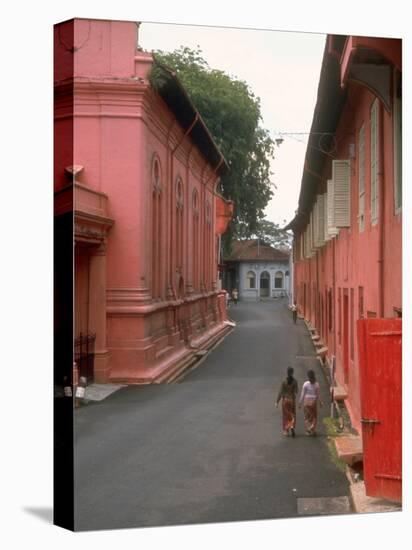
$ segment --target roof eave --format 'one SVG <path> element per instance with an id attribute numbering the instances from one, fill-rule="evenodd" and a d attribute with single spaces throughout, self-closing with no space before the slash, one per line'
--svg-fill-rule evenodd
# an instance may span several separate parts
<path id="1" fill-rule="evenodd" d="M 326 40 L 318 88 L 317 100 L 315 108 L 306 151 L 297 211 L 294 218 L 285 226 L 284 230 L 292 229 L 294 232 L 307 224 L 312 205 L 316 195 L 318 185 L 328 154 L 319 147 L 319 140 L 322 136 L 324 141 L 331 140 L 337 128 L 346 97 L 346 91 L 340 87 L 340 67 L 339 60 L 336 55 L 332 55 L 328 46 L 328 40 Z"/>
<path id="2" fill-rule="evenodd" d="M 162 69 L 166 78 L 166 84 L 155 88 L 165 102 L 176 117 L 180 125 L 186 130 L 190 130 L 189 133 L 192 139 L 199 149 L 205 156 L 215 171 L 221 175 L 230 171 L 230 168 L 225 158 L 213 138 L 203 119 L 193 103 L 186 90 L 173 70 L 163 64 L 153 54 L 154 65 Z M 176 104 L 175 99 L 179 100 L 179 105 Z"/>

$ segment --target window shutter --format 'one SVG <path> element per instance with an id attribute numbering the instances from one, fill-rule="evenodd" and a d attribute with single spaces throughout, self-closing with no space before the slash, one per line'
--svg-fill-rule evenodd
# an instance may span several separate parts
<path id="1" fill-rule="evenodd" d="M 324 212 L 324 241 L 328 241 L 329 240 L 328 227 L 328 194 L 327 192 L 323 194 Z"/>
<path id="2" fill-rule="evenodd" d="M 333 180 L 328 180 L 327 183 L 327 230 L 328 240 L 337 235 L 338 234 L 338 230 L 335 225 L 335 220 L 334 197 L 334 184 Z"/>
<path id="3" fill-rule="evenodd" d="M 318 214 L 318 204 L 317 200 L 316 200 L 313 206 L 313 212 L 314 230 L 313 235 L 314 233 L 314 240 L 313 242 L 314 248 L 318 248 L 320 246 L 318 236 L 319 219 Z"/>
<path id="4" fill-rule="evenodd" d="M 304 234 L 304 257 L 307 258 L 308 258 L 308 228 L 306 227 Z"/>
<path id="5" fill-rule="evenodd" d="M 317 204 L 318 226 L 318 240 L 319 246 L 323 246 L 325 243 L 325 227 L 324 229 L 325 221 L 324 195 L 317 195 Z"/>
<path id="6" fill-rule="evenodd" d="M 371 110 L 371 182 L 371 219 L 372 223 L 376 223 L 378 216 L 378 166 L 379 162 L 378 155 L 378 100 L 376 99 L 373 104 Z"/>
<path id="7" fill-rule="evenodd" d="M 332 163 L 332 175 L 334 192 L 334 223 L 336 228 L 345 227 L 350 227 L 350 160 L 334 160 Z"/>
<path id="8" fill-rule="evenodd" d="M 361 233 L 364 229 L 365 211 L 365 165 L 364 128 L 364 124 L 359 131 L 359 143 L 358 166 L 358 184 L 359 190 L 358 213 L 359 230 Z"/>
<path id="9" fill-rule="evenodd" d="M 312 215 L 308 224 L 305 231 L 305 257 L 307 258 L 311 258 L 312 256 Z"/>
<path id="10" fill-rule="evenodd" d="M 304 249 L 304 234 L 302 231 L 300 234 L 300 260 L 302 260 L 305 258 Z"/>
<path id="11" fill-rule="evenodd" d="M 364 124 L 359 131 L 359 151 L 358 160 L 359 164 L 358 168 L 359 172 L 359 194 L 364 193 L 365 189 L 365 164 L 364 145 L 365 141 L 364 136 Z"/>
<path id="12" fill-rule="evenodd" d="M 394 94 L 393 103 L 394 107 L 393 111 L 394 127 L 394 180 L 395 184 L 394 191 L 394 198 L 395 214 L 399 213 L 402 207 L 402 87 L 401 74 L 399 71 L 395 71 L 394 82 Z"/>
<path id="13" fill-rule="evenodd" d="M 309 234 L 310 235 L 309 240 L 309 257 L 312 257 L 314 253 L 314 228 L 313 213 L 313 209 L 310 215 Z"/>
<path id="14" fill-rule="evenodd" d="M 308 240 L 309 232 L 308 227 L 310 226 L 307 226 L 305 230 L 304 237 L 304 244 L 305 254 L 305 258 L 309 258 L 309 252 Z"/>

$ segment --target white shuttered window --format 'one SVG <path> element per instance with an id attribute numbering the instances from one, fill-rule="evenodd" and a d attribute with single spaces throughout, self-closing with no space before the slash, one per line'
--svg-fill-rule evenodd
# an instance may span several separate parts
<path id="1" fill-rule="evenodd" d="M 323 246 L 325 243 L 325 233 L 324 222 L 325 218 L 324 205 L 324 196 L 318 194 L 316 204 L 316 221 L 317 219 L 316 228 L 316 246 L 319 247 Z"/>
<path id="2" fill-rule="evenodd" d="M 378 146 L 379 142 L 378 138 L 379 134 L 378 122 L 379 108 L 379 103 L 377 98 L 372 105 L 370 116 L 371 136 L 371 220 L 372 224 L 376 224 L 378 219 L 378 200 L 379 196 L 378 193 L 379 187 L 378 182 L 379 160 L 379 153 Z"/>
<path id="3" fill-rule="evenodd" d="M 394 192 L 394 199 L 395 213 L 397 214 L 401 211 L 402 205 L 402 89 L 401 74 L 397 71 L 395 72 L 394 93 L 393 103 L 394 107 L 393 111 L 394 125 L 394 185 L 395 183 Z"/>
<path id="4" fill-rule="evenodd" d="M 350 160 L 333 160 L 332 165 L 333 193 L 334 197 L 334 224 L 336 228 L 345 227 L 350 227 Z"/>
<path id="5" fill-rule="evenodd" d="M 323 198 L 324 224 L 324 241 L 326 241 L 330 238 L 328 232 L 328 196 L 327 192 L 323 194 Z"/>
<path id="6" fill-rule="evenodd" d="M 364 128 L 363 124 L 359 132 L 358 151 L 358 190 L 359 194 L 358 203 L 358 214 L 359 232 L 363 232 L 365 227 L 365 147 Z"/>
<path id="7" fill-rule="evenodd" d="M 310 215 L 310 222 L 309 226 L 310 228 L 310 232 L 309 249 L 310 257 L 312 257 L 314 253 L 314 220 L 313 209 Z"/>
<path id="8" fill-rule="evenodd" d="M 318 219 L 319 221 L 318 214 L 318 204 L 316 200 L 313 206 L 313 218 L 314 230 L 313 234 L 314 236 L 313 245 L 316 249 L 320 246 L 318 240 Z"/>
<path id="9" fill-rule="evenodd" d="M 336 228 L 335 221 L 334 195 L 334 184 L 333 180 L 328 180 L 327 183 L 327 239 L 330 239 L 338 234 L 338 229 Z"/>

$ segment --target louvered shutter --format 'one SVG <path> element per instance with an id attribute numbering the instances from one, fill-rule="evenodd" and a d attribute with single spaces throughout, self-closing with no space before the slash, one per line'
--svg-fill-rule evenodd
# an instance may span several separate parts
<path id="1" fill-rule="evenodd" d="M 334 196 L 334 184 L 333 180 L 328 180 L 327 183 L 327 226 L 328 240 L 338 234 L 338 230 L 335 225 L 335 219 Z"/>
<path id="2" fill-rule="evenodd" d="M 311 225 L 310 220 L 305 231 L 305 257 L 310 259 L 311 255 Z"/>
<path id="3" fill-rule="evenodd" d="M 308 225 L 305 230 L 304 237 L 305 259 L 306 258 L 310 257 L 309 256 L 308 237 L 309 235 L 308 229 Z"/>
<path id="4" fill-rule="evenodd" d="M 303 260 L 305 256 L 304 253 L 304 234 L 305 233 L 301 232 L 299 237 L 300 241 L 300 260 Z"/>
<path id="5" fill-rule="evenodd" d="M 318 195 L 316 199 L 315 205 L 313 210 L 314 214 L 315 225 L 314 230 L 314 242 L 315 248 L 319 248 L 325 244 L 325 239 L 324 216 L 324 206 L 323 195 Z"/>
<path id="6" fill-rule="evenodd" d="M 303 252 L 303 258 L 305 258 L 305 260 L 307 256 L 307 252 L 306 235 L 306 228 L 305 230 L 302 234 Z"/>
<path id="7" fill-rule="evenodd" d="M 365 143 L 364 136 L 364 126 L 362 126 L 359 132 L 359 142 L 358 165 L 358 181 L 359 191 L 358 210 L 358 214 L 359 230 L 361 233 L 364 229 L 365 211 L 365 158 L 364 143 Z"/>
<path id="8" fill-rule="evenodd" d="M 324 241 L 328 241 L 330 237 L 329 238 L 328 229 L 328 196 L 327 192 L 323 194 L 324 214 Z"/>
<path id="9" fill-rule="evenodd" d="M 324 195 L 317 195 L 317 207 L 318 225 L 317 229 L 318 233 L 318 246 L 323 246 L 325 243 L 325 235 L 324 222 L 325 218 L 324 205 Z"/>
<path id="10" fill-rule="evenodd" d="M 371 219 L 372 223 L 376 223 L 378 216 L 378 167 L 379 163 L 378 154 L 378 100 L 375 100 L 372 106 L 371 113 Z"/>
<path id="11" fill-rule="evenodd" d="M 334 223 L 336 228 L 345 227 L 350 227 L 350 160 L 334 160 L 332 163 L 332 175 L 334 192 Z"/>
<path id="12" fill-rule="evenodd" d="M 314 238 L 313 231 L 314 227 L 313 216 L 313 209 L 310 215 L 309 234 L 310 235 L 309 240 L 309 257 L 312 257 L 314 253 Z"/>
<path id="13" fill-rule="evenodd" d="M 398 214 L 402 207 L 402 90 L 401 73 L 396 70 L 395 72 L 393 104 L 394 106 L 393 110 L 394 132 L 394 176 L 395 180 L 394 193 L 394 199 L 395 213 Z"/>
<path id="14" fill-rule="evenodd" d="M 314 229 L 313 233 L 314 237 L 313 241 L 313 245 L 315 249 L 319 247 L 318 232 L 318 204 L 316 200 L 313 206 L 313 219 Z"/>

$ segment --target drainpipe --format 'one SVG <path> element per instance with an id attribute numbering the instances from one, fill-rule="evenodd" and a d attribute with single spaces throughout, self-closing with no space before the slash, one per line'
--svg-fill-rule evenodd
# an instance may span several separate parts
<path id="1" fill-rule="evenodd" d="M 379 181 L 379 212 L 378 223 L 379 239 L 378 262 L 378 283 L 379 305 L 378 317 L 383 318 L 385 314 L 384 307 L 384 229 L 385 207 L 384 168 L 384 115 L 382 107 L 379 102 L 379 169 L 378 173 Z"/>

